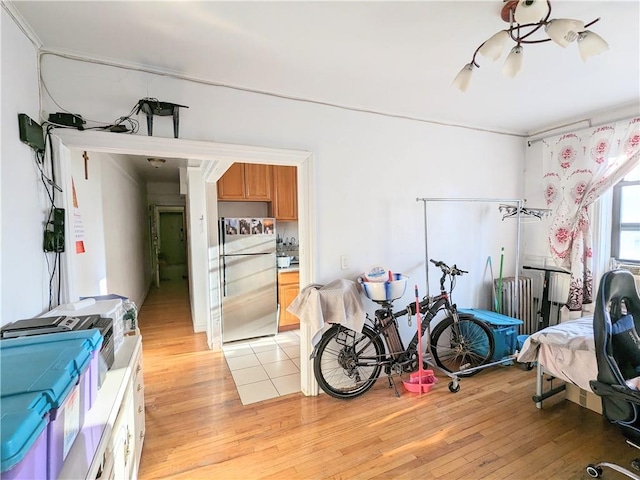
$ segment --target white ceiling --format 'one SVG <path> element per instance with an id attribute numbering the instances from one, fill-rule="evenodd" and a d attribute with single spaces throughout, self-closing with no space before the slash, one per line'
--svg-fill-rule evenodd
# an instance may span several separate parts
<path id="1" fill-rule="evenodd" d="M 144 181 L 148 182 L 171 183 L 178 183 L 180 179 L 179 168 L 187 166 L 187 160 L 176 158 L 163 158 L 165 161 L 162 166 L 156 167 L 149 162 L 149 157 L 145 156 L 125 155 L 110 155 L 118 162 L 126 162 L 137 172 Z"/>
<path id="2" fill-rule="evenodd" d="M 450 86 L 453 78 L 483 40 L 508 25 L 500 19 L 501 1 L 446 1 L 285 2 L 98 1 L 25 1 L 11 2 L 42 42 L 43 50 L 78 53 L 86 57 L 115 60 L 127 64 L 143 65 L 221 84 L 390 114 L 511 133 L 525 134 L 615 108 L 640 104 L 640 4 L 639 0 L 609 1 L 552 1 L 552 17 L 576 18 L 586 22 L 602 17 L 591 29 L 609 41 L 610 50 L 583 63 L 574 44 L 564 49 L 550 42 L 525 47 L 523 71 L 513 80 L 500 74 L 502 59 L 494 64 L 481 57 L 467 94 Z"/>

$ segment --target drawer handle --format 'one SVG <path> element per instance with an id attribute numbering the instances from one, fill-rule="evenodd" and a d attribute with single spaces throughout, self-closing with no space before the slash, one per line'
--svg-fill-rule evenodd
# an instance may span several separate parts
<path id="1" fill-rule="evenodd" d="M 138 412 L 141 413 L 142 413 L 143 409 L 143 407 L 141 406 L 138 407 Z"/>
<path id="2" fill-rule="evenodd" d="M 137 373 L 139 373 L 141 371 L 142 367 L 139 365 L 137 365 L 136 372 Z"/>
<path id="3" fill-rule="evenodd" d="M 137 387 L 137 391 L 143 390 L 142 389 L 142 385 L 140 384 L 139 383 Z"/>
<path id="4" fill-rule="evenodd" d="M 144 438 L 144 431 L 141 431 L 139 436 L 141 440 Z"/>

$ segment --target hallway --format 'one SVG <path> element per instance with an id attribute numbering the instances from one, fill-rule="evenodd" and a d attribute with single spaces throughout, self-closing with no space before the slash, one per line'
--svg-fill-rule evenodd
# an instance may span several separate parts
<path id="1" fill-rule="evenodd" d="M 202 459 L 190 457 L 188 446 L 196 439 L 216 436 L 219 426 L 234 408 L 242 408 L 232 377 L 227 367 L 223 354 L 209 351 L 205 333 L 194 333 L 191 319 L 188 284 L 188 280 L 162 281 L 161 288 L 151 288 L 139 315 L 139 325 L 143 341 L 146 419 L 146 431 L 139 478 L 161 478 L 198 465 Z M 229 411 L 221 406 L 232 407 Z"/>

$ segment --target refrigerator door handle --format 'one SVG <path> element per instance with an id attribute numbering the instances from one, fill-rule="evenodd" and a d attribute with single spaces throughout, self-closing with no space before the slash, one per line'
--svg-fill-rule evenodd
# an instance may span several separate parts
<path id="1" fill-rule="evenodd" d="M 226 261 L 223 256 L 222 263 L 222 279 L 223 293 L 223 297 L 226 297 L 227 295 L 226 273 Z"/>

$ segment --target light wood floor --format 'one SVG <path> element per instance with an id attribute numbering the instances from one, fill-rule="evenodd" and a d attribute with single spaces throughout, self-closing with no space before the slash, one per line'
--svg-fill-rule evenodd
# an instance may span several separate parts
<path id="1" fill-rule="evenodd" d="M 626 446 L 620 433 L 599 415 L 562 399 L 546 401 L 544 410 L 537 410 L 531 400 L 535 387 L 535 375 L 516 366 L 487 369 L 476 376 L 462 381 L 460 393 L 450 394 L 445 378 L 423 397 L 405 393 L 397 399 L 383 378 L 364 396 L 345 402 L 323 395 L 308 398 L 298 393 L 243 407 L 222 354 L 207 350 L 205 334 L 192 334 L 187 286 L 182 282 L 152 290 L 139 315 L 143 340 L 146 416 L 147 427 L 139 477 L 143 479 L 161 478 L 208 479 L 316 479 L 325 478 L 348 479 L 390 478 L 433 479 L 589 479 L 583 468 L 590 462 L 606 459 L 626 466 L 638 451 Z M 603 479 L 624 478 L 608 468 Z"/>

